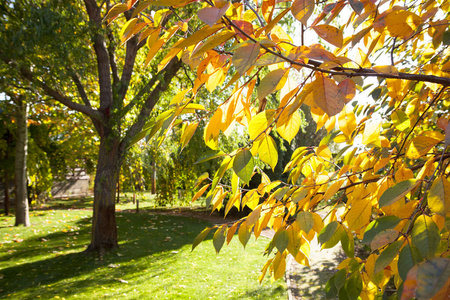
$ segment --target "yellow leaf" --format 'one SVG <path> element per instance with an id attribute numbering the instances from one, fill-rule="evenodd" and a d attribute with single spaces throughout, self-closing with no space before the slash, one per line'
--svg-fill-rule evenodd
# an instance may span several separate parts
<path id="1" fill-rule="evenodd" d="M 251 44 L 238 48 L 235 53 L 232 60 L 237 72 L 242 76 L 243 76 L 248 69 L 253 65 L 257 58 L 260 52 L 260 47 L 259 43 L 254 43 L 256 44 L 251 43 Z"/>
<path id="2" fill-rule="evenodd" d="M 368 58 L 368 56 L 364 51 L 359 48 L 358 47 L 358 52 L 355 61 L 356 63 L 363 68 L 370 68 L 372 64 L 371 63 Z"/>
<path id="3" fill-rule="evenodd" d="M 261 160 L 266 163 L 274 170 L 277 164 L 278 160 L 278 155 L 277 148 L 275 142 L 272 137 L 268 135 L 264 135 L 264 137 L 254 142 L 257 146 L 257 152 L 259 155 L 260 160 Z"/>
<path id="4" fill-rule="evenodd" d="M 206 81 L 205 86 L 210 93 L 212 93 L 216 87 L 220 85 L 225 80 L 225 76 L 224 72 L 222 68 L 217 68 L 213 73 L 209 75 L 208 79 Z"/>
<path id="5" fill-rule="evenodd" d="M 280 119 L 278 120 L 277 125 L 277 131 L 280 135 L 283 138 L 290 143 L 292 140 L 297 134 L 300 128 L 301 124 L 301 118 L 300 114 L 296 111 L 294 113 L 289 115 L 288 119 L 284 122 L 280 124 Z"/>
<path id="6" fill-rule="evenodd" d="M 197 122 L 193 123 L 192 123 L 186 126 L 186 128 L 185 128 L 182 136 L 180 142 L 182 146 L 182 150 L 185 147 L 190 140 L 194 134 L 197 128 L 199 123 Z"/>
<path id="7" fill-rule="evenodd" d="M 176 44 L 176 47 L 181 48 L 183 48 L 191 46 L 198 43 L 212 34 L 223 28 L 223 25 L 219 24 L 218 25 L 214 25 L 212 28 L 208 26 L 204 26 L 196 31 L 192 35 Z"/>
<path id="8" fill-rule="evenodd" d="M 132 37 L 134 29 L 135 26 L 138 20 L 137 18 L 133 18 L 128 21 L 127 22 L 122 28 L 119 35 L 120 35 L 121 39 L 121 43 L 123 43 L 125 42 Z"/>
<path id="9" fill-rule="evenodd" d="M 110 9 L 106 17 L 105 16 L 105 20 L 109 20 L 107 21 L 110 22 L 115 19 L 119 15 L 125 11 L 129 9 L 128 8 L 127 4 L 116 4 Z"/>
<path id="10" fill-rule="evenodd" d="M 274 271 L 274 279 L 276 280 L 283 277 L 286 269 L 286 256 L 284 252 L 283 254 L 277 251 L 277 253 L 272 265 L 273 265 Z"/>
<path id="11" fill-rule="evenodd" d="M 441 176 L 441 177 L 437 178 L 430 189 L 428 197 L 428 204 L 432 212 L 445 216 L 449 214 L 450 210 L 450 183 L 447 178 Z"/>
<path id="12" fill-rule="evenodd" d="M 335 46 L 339 48 L 343 47 L 343 33 L 337 28 L 333 26 L 329 25 L 319 25 L 315 26 L 310 27 L 322 38 L 326 41 Z"/>
<path id="13" fill-rule="evenodd" d="M 344 221 L 347 225 L 349 230 L 355 230 L 359 229 L 368 224 L 369 224 L 372 211 L 371 199 L 359 199 L 353 202 L 352 206 L 345 217 L 345 221 Z"/>
<path id="14" fill-rule="evenodd" d="M 158 72 L 159 72 L 166 67 L 169 62 L 181 51 L 181 48 L 173 48 L 161 61 L 158 65 Z"/>
<path id="15" fill-rule="evenodd" d="M 261 205 L 260 205 L 254 210 L 253 210 L 247 218 L 246 222 L 247 224 L 247 226 L 251 226 L 255 225 L 255 224 L 259 219 L 261 215 Z"/>
<path id="16" fill-rule="evenodd" d="M 386 66 L 375 66 L 372 68 L 375 72 L 379 73 L 388 74 L 398 74 L 398 71 L 396 67 L 394 66 L 388 65 L 384 65 Z"/>
<path id="17" fill-rule="evenodd" d="M 366 145 L 372 144 L 378 147 L 381 147 L 380 135 L 381 125 L 381 121 L 372 119 L 367 122 L 366 121 L 365 128 L 363 133 L 362 142 L 365 146 Z"/>
<path id="18" fill-rule="evenodd" d="M 222 127 L 222 116 L 223 112 L 220 108 L 216 110 L 216 111 L 210 120 L 204 131 L 204 140 L 207 146 L 214 150 L 218 150 L 219 148 L 218 143 L 218 139 L 220 131 Z"/>
<path id="19" fill-rule="evenodd" d="M 398 37 L 396 38 L 406 39 L 410 37 L 423 22 L 422 18 L 411 12 L 403 10 L 394 10 L 389 13 L 385 18 L 387 29 L 392 37 Z"/>
<path id="20" fill-rule="evenodd" d="M 154 57 L 159 51 L 164 44 L 165 43 L 165 39 L 159 39 L 154 43 L 147 54 L 146 60 L 144 66 L 147 66 L 151 61 Z"/>
<path id="21" fill-rule="evenodd" d="M 315 6 L 315 1 L 313 0 L 294 0 L 294 1 L 291 7 L 291 11 L 294 17 L 301 22 L 305 26 L 307 26 L 307 21 L 312 14 L 314 10 Z"/>
<path id="22" fill-rule="evenodd" d="M 337 193 L 342 185 L 344 181 L 342 180 L 340 180 L 334 183 L 328 188 L 327 189 L 324 195 L 323 201 L 327 201 Z"/>
<path id="23" fill-rule="evenodd" d="M 346 105 L 339 115 L 338 120 L 339 127 L 344 134 L 348 137 L 352 137 L 351 136 L 357 125 L 356 123 L 356 119 L 352 109 L 347 105 Z"/>
<path id="24" fill-rule="evenodd" d="M 439 140 L 432 138 L 424 136 L 420 136 L 412 139 L 411 143 L 410 143 L 406 153 L 407 158 L 413 159 L 417 159 L 425 155 L 435 146 L 439 143 Z"/>
<path id="25" fill-rule="evenodd" d="M 199 56 L 208 51 L 218 46 L 232 38 L 235 34 L 233 31 L 228 30 L 224 30 L 219 33 L 216 34 L 211 37 L 200 47 L 192 54 L 192 57 Z"/>
<path id="26" fill-rule="evenodd" d="M 275 111 L 276 110 L 266 110 L 261 112 L 251 119 L 250 124 L 249 122 L 248 130 L 250 137 L 251 140 L 259 139 L 262 138 L 264 132 L 268 129 L 269 125 L 273 122 Z"/>

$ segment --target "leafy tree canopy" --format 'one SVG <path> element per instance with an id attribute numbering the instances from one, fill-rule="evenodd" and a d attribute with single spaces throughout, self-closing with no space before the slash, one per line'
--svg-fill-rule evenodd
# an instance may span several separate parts
<path id="1" fill-rule="evenodd" d="M 221 158 L 221 164 L 207 188 L 200 186 L 200 193 L 206 192 L 214 208 L 219 208 L 228 194 L 231 198 L 226 205 L 248 206 L 252 211 L 249 216 L 230 226 L 224 225 L 217 227 L 213 238 L 216 251 L 237 232 L 244 247 L 252 233 L 257 237 L 267 225 L 277 232 L 264 253 L 269 257 L 260 279 L 269 271 L 276 280 L 284 275 L 286 255 L 291 254 L 298 263 L 308 264 L 309 243 L 316 235 L 323 248 L 334 247 L 339 241 L 348 257 L 327 285 L 327 296 L 345 299 L 371 299 L 383 293 L 388 282 L 393 282 L 403 300 L 412 297 L 423 299 L 448 295 L 450 283 L 449 239 L 450 189 L 447 146 L 450 142 L 449 113 L 450 57 L 449 4 L 448 0 L 406 1 L 353 0 L 336 2 L 307 0 L 281 1 L 270 0 L 232 1 L 177 1 L 165 0 L 143 1 L 130 0 L 112 7 L 106 19 L 111 21 L 127 10 L 134 14 L 122 28 L 122 41 L 137 35 L 152 37 L 147 40 L 147 63 L 166 46 L 167 35 L 177 37 L 157 69 L 162 69 L 173 57 L 178 56 L 198 73 L 193 88 L 173 100 L 174 110 L 193 106 L 190 102 L 204 86 L 209 91 L 232 87 L 227 99 L 211 112 L 203 134 L 205 143 L 215 152 L 209 158 Z M 289 175 L 287 181 L 271 180 L 263 172 L 259 187 L 248 190 L 245 186 L 256 172 L 255 161 L 259 159 L 274 169 L 278 162 L 279 146 L 270 133 L 274 131 L 289 143 L 299 130 L 302 119 L 297 109 L 307 104 L 318 128 L 325 128 L 328 134 L 317 144 L 297 147 L 283 170 Z M 229 135 L 235 127 L 249 134 L 246 144 L 227 153 L 219 152 L 219 136 Z M 160 21 L 165 17 L 195 5 L 196 14 L 168 28 Z M 355 254 L 355 244 L 369 244 L 372 253 L 364 260 Z M 188 124 L 184 144 L 196 129 L 197 121 L 178 120 Z M 234 174 L 231 186 L 222 185 L 221 180 L 228 171 Z M 194 240 L 194 247 L 211 232 L 209 227 Z M 288 35 L 282 24 L 294 26 L 297 35 Z M 277 99 L 276 106 L 266 105 L 275 92 Z M 195 20 L 204 22 L 200 27 L 191 26 Z M 327 214 L 318 214 L 325 206 Z"/>

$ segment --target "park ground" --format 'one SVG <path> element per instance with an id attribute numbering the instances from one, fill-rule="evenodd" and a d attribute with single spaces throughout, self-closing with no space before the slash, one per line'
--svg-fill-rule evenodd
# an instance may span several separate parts
<path id="1" fill-rule="evenodd" d="M 89 243 L 92 212 L 92 198 L 53 200 L 31 210 L 31 227 L 13 227 L 14 216 L 0 216 L 0 298 L 13 299 L 88 299 L 92 298 L 129 299 L 316 299 L 324 298 L 323 288 L 335 266 L 335 251 L 321 252 L 318 245 L 312 244 L 311 268 L 302 267 L 292 261 L 288 265 L 285 279 L 272 282 L 268 275 L 260 285 L 257 278 L 267 258 L 263 253 L 269 240 L 262 236 L 257 240 L 252 239 L 244 249 L 236 237 L 216 255 L 211 235 L 191 253 L 192 243 L 196 235 L 206 227 L 235 220 L 238 216 L 225 219 L 217 213 L 212 214 L 201 207 L 180 207 L 158 208 L 147 195 L 140 195 L 138 214 L 131 197 L 123 197 L 117 207 L 117 217 L 120 248 L 101 257 L 91 256 L 82 253 Z"/>

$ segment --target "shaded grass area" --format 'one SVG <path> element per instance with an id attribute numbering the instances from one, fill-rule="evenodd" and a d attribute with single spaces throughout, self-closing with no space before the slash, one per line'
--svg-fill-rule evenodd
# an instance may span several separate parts
<path id="1" fill-rule="evenodd" d="M 261 254 L 268 241 L 263 238 L 250 242 L 245 251 L 235 238 L 228 247 L 224 247 L 220 255 L 216 255 L 210 239 L 198 246 L 194 252 L 190 252 L 192 241 L 199 232 L 211 224 L 192 218 L 136 213 L 122 211 L 117 213 L 120 248 L 102 257 L 89 256 L 82 253 L 89 242 L 92 210 L 82 209 L 78 202 L 78 209 L 64 209 L 64 204 L 54 210 L 49 209 L 31 212 L 31 227 L 12 227 L 13 217 L 0 217 L 0 298 L 21 299 L 48 299 L 56 297 L 68 299 L 88 299 L 97 298 L 132 299 L 286 299 L 286 287 L 283 281 L 272 282 L 268 279 L 259 285 L 257 278 L 266 258 Z M 124 210 L 129 208 L 126 203 L 118 207 Z M 89 206 L 89 199 L 85 202 L 85 207 Z"/>

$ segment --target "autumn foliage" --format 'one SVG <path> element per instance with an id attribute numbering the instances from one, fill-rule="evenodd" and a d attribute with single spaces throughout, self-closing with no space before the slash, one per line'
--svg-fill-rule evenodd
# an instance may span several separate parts
<path id="1" fill-rule="evenodd" d="M 162 128 L 168 132 L 177 124 L 175 120 L 186 110 L 204 110 L 203 106 L 194 103 L 199 89 L 230 91 L 229 98 L 210 114 L 204 133 L 204 141 L 212 150 L 201 159 L 221 159 L 221 166 L 209 181 L 206 175 L 198 180 L 198 192 L 194 197 L 206 196 L 213 209 L 224 209 L 226 215 L 232 207 L 249 207 L 252 211 L 247 217 L 235 223 L 206 229 L 194 240 L 193 249 L 212 231 L 214 245 L 217 252 L 237 234 L 244 247 L 252 234 L 257 238 L 266 226 L 277 232 L 266 248 L 267 262 L 262 269 L 261 280 L 269 273 L 277 280 L 285 273 L 287 255 L 292 255 L 298 263 L 308 265 L 309 242 L 316 237 L 324 249 L 340 244 L 347 256 L 326 286 L 327 297 L 372 299 L 383 294 L 387 285 L 395 286 L 399 299 L 444 299 L 450 292 L 450 270 L 449 247 L 450 209 L 449 154 L 447 150 L 450 140 L 449 110 L 450 60 L 449 2 L 445 0 L 417 2 L 365 0 L 316 1 L 312 0 L 277 1 L 172 1 L 157 0 L 152 1 L 132 1 L 114 6 L 106 18 L 109 22 L 128 10 L 134 15 L 122 28 L 122 42 L 136 35 L 147 42 L 147 65 L 158 52 L 166 55 L 159 64 L 159 71 L 177 56 L 198 74 L 191 89 L 180 91 L 166 114 L 149 124 L 140 136 L 153 135 Z M 279 147 L 270 134 L 275 131 L 290 144 L 298 132 L 302 121 L 299 107 L 308 105 L 318 128 L 325 128 L 328 133 L 318 145 L 297 148 L 283 171 L 289 174 L 288 182 L 272 181 L 255 163 L 258 159 L 274 169 L 278 162 Z M 248 134 L 248 143 L 230 153 L 220 153 L 220 137 L 237 129 Z M 181 143 L 185 146 L 197 127 L 199 120 L 185 125 Z M 197 8 L 190 20 L 177 19 L 177 11 L 187 6 Z M 251 190 L 248 184 L 256 172 L 261 174 L 261 183 Z M 221 180 L 226 172 L 233 172 L 232 186 L 221 185 Z M 357 257 L 355 246 L 369 248 L 367 257 Z M 266 107 L 268 97 L 275 94 L 276 102 Z M 172 120 L 169 126 L 162 126 L 165 120 Z M 295 35 L 289 36 L 288 26 Z"/>

